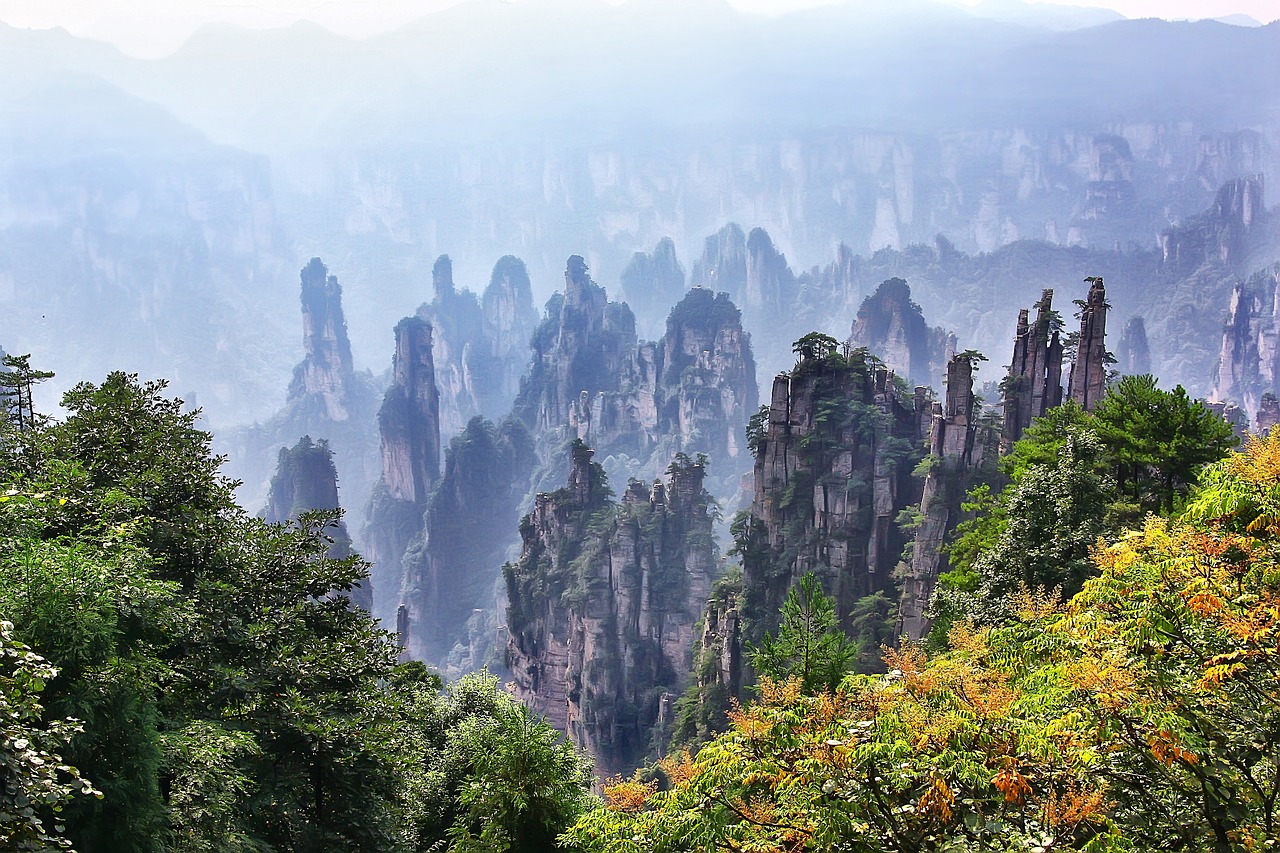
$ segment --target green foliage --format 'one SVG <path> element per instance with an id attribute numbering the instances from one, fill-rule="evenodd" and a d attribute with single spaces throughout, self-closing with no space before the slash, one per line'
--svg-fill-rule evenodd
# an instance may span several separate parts
<path id="1" fill-rule="evenodd" d="M 782 621 L 776 636 L 766 635 L 759 646 L 748 650 L 753 668 L 758 675 L 776 680 L 797 678 L 805 694 L 833 692 L 852 667 L 859 654 L 859 649 L 840 628 L 833 599 L 825 594 L 816 576 L 810 573 L 802 577 L 798 585 L 791 589 L 782 607 Z"/>
<path id="2" fill-rule="evenodd" d="M 73 735 L 82 729 L 76 720 L 48 719 L 39 699 L 48 682 L 58 675 L 57 669 L 12 636 L 12 623 L 0 621 L 0 777 L 5 781 L 0 788 L 0 847 L 8 851 L 42 851 L 71 848 L 71 842 L 65 837 L 62 812 L 66 804 L 78 795 L 101 796 L 76 768 L 66 764 L 59 754 Z"/>

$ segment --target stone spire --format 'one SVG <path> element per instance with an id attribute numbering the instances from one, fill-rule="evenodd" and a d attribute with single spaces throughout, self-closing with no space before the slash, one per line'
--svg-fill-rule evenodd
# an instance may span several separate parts
<path id="1" fill-rule="evenodd" d="M 1052 308 L 1053 289 L 1046 289 L 1035 306 L 1037 314 L 1034 324 L 1029 323 L 1029 311 L 1023 308 L 1019 314 L 1014 352 L 1004 394 L 1004 436 L 1007 446 L 1019 440 L 1033 418 L 1039 417 L 1062 403 L 1061 372 L 1063 351 L 1059 330 L 1061 322 Z"/>
<path id="2" fill-rule="evenodd" d="M 379 418 L 382 446 L 383 478 L 391 495 L 397 499 L 417 503 L 424 501 L 438 476 L 440 464 L 439 399 L 434 372 L 431 325 L 417 316 L 401 320 L 395 329 L 396 348 L 393 360 L 393 381 L 385 396 Z"/>
<path id="3" fill-rule="evenodd" d="M 341 301 L 342 288 L 319 258 L 313 258 L 301 272 L 301 298 L 304 326 L 304 361 L 297 366 L 289 391 L 290 401 L 312 394 L 322 400 L 328 420 L 336 422 L 346 421 L 350 416 L 350 386 L 353 374 L 353 360 Z"/>
<path id="4" fill-rule="evenodd" d="M 1108 357 L 1105 341 L 1105 330 L 1108 305 L 1106 301 L 1104 283 L 1102 277 L 1091 277 L 1084 280 L 1090 284 L 1090 289 L 1081 309 L 1081 326 L 1076 357 L 1070 374 L 1068 396 L 1087 411 L 1092 411 L 1105 394 Z"/>

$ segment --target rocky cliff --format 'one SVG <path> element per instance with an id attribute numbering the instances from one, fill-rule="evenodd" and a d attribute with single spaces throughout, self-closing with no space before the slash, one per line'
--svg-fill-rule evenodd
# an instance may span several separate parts
<path id="1" fill-rule="evenodd" d="M 1266 237 L 1269 214 L 1264 203 L 1264 180 L 1261 174 L 1229 181 L 1222 185 L 1209 209 L 1188 219 L 1180 227 L 1167 230 L 1161 234 L 1160 247 L 1164 268 L 1175 276 L 1184 276 L 1207 264 L 1220 264 L 1228 267 L 1238 265 L 1258 247 L 1259 241 Z"/>
<path id="2" fill-rule="evenodd" d="M 1077 337 L 1077 346 L 1069 377 L 1067 396 L 1087 411 L 1092 411 L 1105 395 L 1110 362 L 1115 361 L 1107 351 L 1105 337 L 1107 311 L 1110 307 L 1106 300 L 1104 281 L 1099 277 L 1091 277 L 1086 280 L 1090 285 L 1086 300 L 1080 301 L 1080 330 Z"/>
<path id="3" fill-rule="evenodd" d="M 403 319 L 395 328 L 395 352 L 392 365 L 392 383 L 385 393 L 377 419 L 380 438 L 382 475 L 373 491 L 366 514 L 365 551 L 372 563 L 378 593 L 375 614 L 387 621 L 400 602 L 399 593 L 403 580 L 403 556 L 411 540 L 419 534 L 427 501 L 440 472 L 440 435 L 439 398 L 434 369 L 432 326 L 418 316 Z"/>
<path id="4" fill-rule="evenodd" d="M 932 403 L 929 432 L 929 462 L 920 503 L 918 521 L 912 540 L 908 569 L 902 580 L 897 635 L 919 640 L 928 634 L 931 623 L 928 613 L 939 574 L 949 569 L 942 551 L 943 542 L 960 518 L 960 504 L 969 490 L 971 471 L 994 456 L 998 448 L 997 431 L 993 426 L 979 423 L 973 391 L 974 358 L 961 353 L 948 362 L 945 401 Z"/>
<path id="5" fill-rule="evenodd" d="M 355 371 L 347 332 L 340 284 L 319 258 L 314 258 L 301 270 L 301 299 L 303 326 L 303 358 L 294 370 L 285 405 L 266 422 L 219 435 L 218 447 L 228 456 L 227 473 L 244 483 L 238 494 L 243 504 L 252 505 L 266 500 L 266 481 L 278 450 L 293 443 L 300 434 L 326 441 L 343 476 L 347 504 L 363 507 L 380 472 L 377 438 L 371 427 L 376 410 L 378 393 L 375 381 L 368 371 Z"/>
<path id="6" fill-rule="evenodd" d="M 1233 291 L 1228 316 L 1222 333 L 1221 344 L 1211 399 L 1243 406 L 1259 426 L 1271 417 L 1263 411 L 1273 407 L 1275 395 L 1280 391 L 1280 263 L 1250 277 L 1247 282 L 1238 283 Z M 1266 395 L 1271 395 L 1271 406 L 1263 406 Z"/>
<path id="7" fill-rule="evenodd" d="M 920 495 L 910 473 L 922 456 L 922 425 L 930 415 L 924 394 L 912 394 L 892 372 L 874 362 L 864 350 L 838 351 L 833 340 L 810 337 L 800 340 L 801 360 L 793 370 L 774 379 L 770 404 L 752 423 L 748 436 L 755 456 L 754 495 L 750 509 L 735 519 L 733 530 L 743 569 L 743 594 L 740 607 L 746 634 L 754 640 L 776 626 L 777 614 L 789 588 L 808 572 L 814 572 L 835 600 L 841 617 L 847 621 L 860 598 L 893 590 L 892 574 L 907 540 L 896 519 L 902 508 L 918 504 Z"/>
<path id="8" fill-rule="evenodd" d="M 269 500 L 261 516 L 269 523 L 287 523 L 296 521 L 302 514 L 313 511 L 340 511 L 337 471 L 327 441 L 313 442 L 309 436 L 303 436 L 294 446 L 280 448 L 276 470 L 270 484 Z M 353 556 L 352 543 L 344 520 L 339 519 L 324 532 L 331 538 L 329 556 L 334 559 L 344 559 Z M 372 611 L 372 596 L 371 581 L 367 579 L 347 593 L 353 602 L 366 610 Z"/>
<path id="9" fill-rule="evenodd" d="M 740 313 L 726 294 L 694 286 L 670 312 L 663 337 L 655 343 L 637 340 L 632 312 L 625 304 L 608 302 L 605 291 L 588 277 L 584 261 L 576 256 L 569 261 L 565 292 L 551 298 L 545 319 L 533 339 L 533 365 L 515 405 L 515 412 L 534 433 L 545 435 L 547 448 L 575 437 L 597 449 L 613 476 L 655 476 L 675 452 L 709 454 L 723 484 L 749 466 L 740 431 L 758 403 L 751 339 L 743 330 Z"/>
<path id="10" fill-rule="evenodd" d="M 1060 316 L 1052 307 L 1053 290 L 1046 289 L 1034 307 L 1037 313 L 1034 324 L 1029 323 L 1029 309 L 1021 309 L 1019 313 L 1012 360 L 1003 388 L 1004 436 L 1006 446 L 1018 441 L 1033 419 L 1041 416 L 1062 402 L 1061 374 L 1063 351 L 1060 335 L 1062 323 Z"/>
<path id="11" fill-rule="evenodd" d="M 405 646 L 414 657 L 434 663 L 444 672 L 457 674 L 501 661 L 506 637 L 498 638 L 496 592 L 509 541 L 503 532 L 516 529 L 520 503 L 527 490 L 534 459 L 533 440 L 519 421 L 509 418 L 497 425 L 477 415 L 451 440 L 446 453 L 444 473 L 421 516 L 420 527 L 403 557 L 399 595 L 409 624 Z"/>
<path id="12" fill-rule="evenodd" d="M 477 414 L 493 419 L 505 416 L 515 398 L 528 356 L 528 345 L 537 320 L 527 273 L 521 260 L 507 255 L 496 263 L 488 286 L 480 299 L 471 290 L 458 290 L 454 283 L 452 262 L 446 254 L 436 260 L 432 272 L 434 299 L 418 308 L 417 315 L 431 324 L 436 375 L 441 397 L 440 416 L 441 434 L 451 436 L 460 432 L 469 420 Z"/>
<path id="13" fill-rule="evenodd" d="M 584 443 L 573 446 L 570 476 L 564 489 L 538 495 L 533 511 L 521 521 L 522 548 L 519 560 L 504 567 L 509 602 L 507 659 L 518 695 L 593 757 L 601 777 L 629 772 L 654 752 L 651 735 L 660 718 L 669 719 L 672 703 L 688 681 L 695 626 L 718 569 L 718 552 L 712 533 L 714 501 L 703 487 L 704 465 L 685 456 L 676 457 L 665 479 L 649 485 L 633 480 L 615 502 L 602 469 Z"/>
<path id="14" fill-rule="evenodd" d="M 910 286 L 901 277 L 884 280 L 862 303 L 852 326 L 852 332 L 848 343 L 851 348 L 865 347 L 896 373 L 915 385 L 937 387 L 944 367 L 955 351 L 955 336 L 940 328 L 929 328 L 919 305 L 912 301 Z"/>

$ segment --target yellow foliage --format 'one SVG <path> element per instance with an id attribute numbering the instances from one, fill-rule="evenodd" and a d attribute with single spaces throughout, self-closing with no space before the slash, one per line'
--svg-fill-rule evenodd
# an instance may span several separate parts
<path id="1" fill-rule="evenodd" d="M 635 813 L 643 810 L 657 789 L 657 781 L 641 782 L 634 778 L 625 781 L 618 777 L 613 777 L 606 782 L 603 791 L 606 807 L 614 811 L 626 813 Z"/>

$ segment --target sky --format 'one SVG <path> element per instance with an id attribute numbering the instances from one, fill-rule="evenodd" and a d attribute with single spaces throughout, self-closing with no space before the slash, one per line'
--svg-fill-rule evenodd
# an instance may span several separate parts
<path id="1" fill-rule="evenodd" d="M 259 28 L 286 26 L 298 20 L 311 20 L 331 30 L 354 37 L 363 37 L 390 29 L 461 0 L 0 0 L 0 21 L 17 27 L 34 28 L 62 27 L 76 35 L 110 41 L 129 54 L 146 57 L 161 56 L 177 48 L 198 26 L 215 21 Z M 1280 0 L 1081 0 L 1074 4 L 1109 7 L 1129 17 L 1200 18 L 1245 14 L 1265 23 L 1280 16 Z M 746 12 L 773 14 L 819 5 L 833 0 L 727 0 Z M 946 0 L 963 5 L 972 5 L 978 0 Z M 505 0 L 509 2 L 536 3 L 540 0 Z"/>

